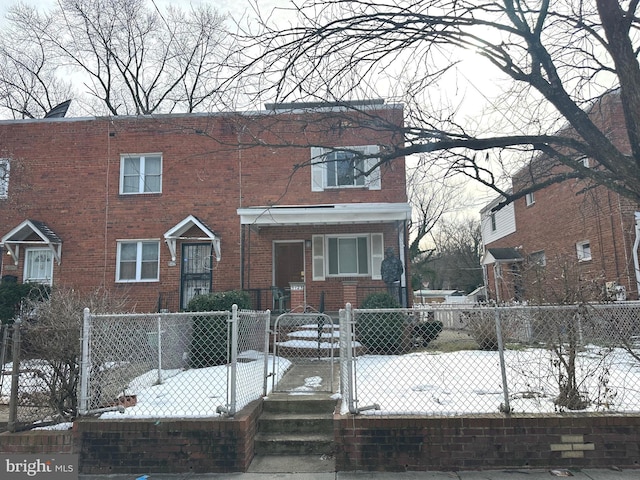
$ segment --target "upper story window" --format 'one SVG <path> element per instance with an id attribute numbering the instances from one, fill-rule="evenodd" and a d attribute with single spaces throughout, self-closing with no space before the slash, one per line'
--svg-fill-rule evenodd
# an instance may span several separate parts
<path id="1" fill-rule="evenodd" d="M 587 261 L 592 259 L 590 241 L 583 241 L 576 244 L 577 255 L 578 261 Z"/>
<path id="2" fill-rule="evenodd" d="M 159 281 L 159 250 L 160 242 L 157 240 L 140 240 L 136 241 L 119 241 L 117 245 L 117 256 L 116 281 L 121 282 L 134 282 L 155 281 Z"/>
<path id="3" fill-rule="evenodd" d="M 162 184 L 162 158 L 161 154 L 152 154 L 148 155 L 121 155 L 120 182 L 120 194 L 127 194 L 160 193 Z"/>
<path id="4" fill-rule="evenodd" d="M 491 231 L 494 232 L 497 230 L 496 218 L 496 214 L 494 213 L 493 212 L 490 216 L 490 219 Z"/>
<path id="5" fill-rule="evenodd" d="M 379 161 L 377 157 L 368 157 L 379 153 L 378 146 L 370 145 L 368 146 L 336 147 L 335 151 L 327 148 L 311 147 L 312 177 L 312 191 L 322 191 L 327 189 L 359 187 L 378 191 L 381 187 L 379 166 L 371 170 Z"/>
<path id="6" fill-rule="evenodd" d="M 8 159 L 0 159 L 0 199 L 9 197 L 8 196 L 9 179 L 10 163 Z"/>
<path id="7" fill-rule="evenodd" d="M 535 202 L 535 196 L 533 192 L 532 192 L 525 194 L 525 200 L 526 206 L 530 206 L 534 204 Z"/>
<path id="8" fill-rule="evenodd" d="M 25 252 L 24 279 L 24 283 L 32 282 L 52 285 L 53 265 L 53 252 L 48 248 L 27 248 Z"/>

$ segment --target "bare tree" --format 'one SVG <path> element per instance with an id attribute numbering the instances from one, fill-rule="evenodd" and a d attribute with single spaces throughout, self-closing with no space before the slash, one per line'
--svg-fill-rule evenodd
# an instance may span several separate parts
<path id="1" fill-rule="evenodd" d="M 225 54 L 223 46 L 227 37 L 223 29 L 224 17 L 206 5 L 193 6 L 188 12 L 172 6 L 163 11 L 152 7 L 144 0 L 60 0 L 51 12 L 41 13 L 25 4 L 17 4 L 9 10 L 8 19 L 10 27 L 22 40 L 17 44 L 13 38 L 5 37 L 0 48 L 2 71 L 0 78 L 0 102 L 15 116 L 31 117 L 40 116 L 64 95 L 70 98 L 70 84 L 62 81 L 63 76 L 74 79 L 74 86 L 81 83 L 88 98 L 82 100 L 84 109 L 91 113 L 126 114 L 150 114 L 162 112 L 191 112 L 209 107 L 218 93 L 221 59 Z M 74 98 L 81 97 L 80 92 L 74 91 Z"/>
<path id="2" fill-rule="evenodd" d="M 406 106 L 405 143 L 387 146 L 379 161 L 387 163 L 400 156 L 423 153 L 425 161 L 446 160 L 448 168 L 479 181 L 505 197 L 504 205 L 527 193 L 570 178 L 585 179 L 585 189 L 594 184 L 603 185 L 635 201 L 640 201 L 640 69 L 636 55 L 640 48 L 638 0 L 543 0 L 529 1 L 497 0 L 479 3 L 472 0 L 384 0 L 302 0 L 292 4 L 300 23 L 278 28 L 272 20 L 284 17 L 275 13 L 261 22 L 259 35 L 248 31 L 245 39 L 251 46 L 260 47 L 260 54 L 246 59 L 243 73 L 260 71 L 276 81 L 269 92 L 256 82 L 256 95 L 270 95 L 280 101 L 311 98 L 337 100 L 375 94 L 382 80 Z M 505 86 L 504 94 L 491 99 L 493 116 L 471 121 L 463 115 L 466 97 L 449 106 L 441 101 L 442 92 L 465 78 L 452 75 L 462 58 L 473 56 L 486 62 L 467 82 L 468 89 L 495 73 Z M 555 166 L 533 174 L 521 190 L 507 191 L 501 169 L 514 157 L 532 159 L 542 154 Z M 610 120 L 618 108 L 623 137 L 615 137 Z M 593 159 L 597 167 L 591 169 L 576 160 Z M 246 46 L 244 52 L 256 51 Z"/>
<path id="3" fill-rule="evenodd" d="M 480 223 L 477 219 L 464 218 L 460 219 L 445 219 L 439 222 L 438 226 L 432 230 L 431 234 L 434 253 L 425 266 L 432 274 L 432 288 L 456 289 L 469 293 L 479 286 L 483 284 L 482 273 L 480 262 L 482 246 Z"/>

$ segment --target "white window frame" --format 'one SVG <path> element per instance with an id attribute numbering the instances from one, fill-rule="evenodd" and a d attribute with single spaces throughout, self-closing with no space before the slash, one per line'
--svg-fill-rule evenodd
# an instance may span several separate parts
<path id="1" fill-rule="evenodd" d="M 384 256 L 383 250 L 384 248 L 383 233 L 353 233 L 355 234 L 323 235 L 314 235 L 312 238 L 312 265 L 313 275 L 312 277 L 314 281 L 322 281 L 327 278 L 356 277 L 360 277 L 376 279 L 381 279 L 380 266 Z M 360 262 L 356 265 L 357 272 L 340 270 L 340 264 L 338 263 L 338 273 L 330 273 L 330 249 L 329 244 L 336 238 L 338 242 L 352 240 L 356 240 L 356 248 L 358 248 L 358 239 L 364 239 L 366 245 L 367 271 L 363 273 Z"/>
<path id="2" fill-rule="evenodd" d="M 535 204 L 535 196 L 534 192 L 530 192 L 525 195 L 525 200 L 526 206 L 530 206 L 534 204 Z"/>
<path id="3" fill-rule="evenodd" d="M 495 213 L 491 213 L 489 218 L 490 220 L 490 227 L 492 232 L 495 232 L 497 229 L 496 215 Z"/>
<path id="4" fill-rule="evenodd" d="M 592 260 L 591 245 L 589 240 L 578 242 L 576 244 L 576 249 L 578 261 L 581 262 Z"/>
<path id="5" fill-rule="evenodd" d="M 52 285 L 53 281 L 53 265 L 54 259 L 53 252 L 50 248 L 44 247 L 39 248 L 35 247 L 30 247 L 25 249 L 25 255 L 23 279 L 24 283 L 38 283 L 48 285 Z M 47 265 L 45 269 L 40 268 L 39 271 L 47 270 L 44 276 L 33 276 L 34 272 L 33 265 L 36 256 L 42 256 L 44 255 Z"/>
<path id="6" fill-rule="evenodd" d="M 159 281 L 160 259 L 160 241 L 157 239 L 139 239 L 137 240 L 117 240 L 117 247 L 116 270 L 116 283 L 122 283 L 156 282 Z M 122 254 L 122 247 L 125 245 L 131 245 L 135 244 L 136 248 L 135 261 L 135 274 L 134 278 L 121 278 L 122 262 L 121 256 Z M 155 260 L 156 268 L 156 273 L 155 277 L 143 277 L 143 246 L 146 245 L 152 244 L 156 246 L 157 256 Z"/>
<path id="7" fill-rule="evenodd" d="M 4 158 L 0 158 L 0 199 L 4 199 L 8 197 L 9 182 L 10 170 L 10 164 L 9 159 Z"/>
<path id="8" fill-rule="evenodd" d="M 532 253 L 528 255 L 529 261 L 529 262 L 539 267 L 542 267 L 546 266 L 546 255 L 544 250 L 540 250 Z"/>
<path id="9" fill-rule="evenodd" d="M 335 185 L 330 185 L 329 177 L 330 173 L 329 161 L 326 160 L 327 156 L 335 154 L 339 155 L 352 152 L 359 152 L 365 156 L 376 155 L 380 152 L 378 145 L 367 145 L 363 146 L 351 146 L 330 148 L 314 147 L 311 148 L 311 177 L 312 191 L 319 191 L 356 188 L 358 189 L 381 190 L 380 166 L 377 166 L 369 175 L 363 176 L 354 176 L 353 184 Z M 379 158 L 375 157 L 361 159 L 363 163 L 362 167 L 363 171 L 368 171 L 379 162 Z"/>
<path id="10" fill-rule="evenodd" d="M 155 194 L 162 193 L 163 167 L 163 157 L 161 153 L 150 153 L 148 154 L 125 154 L 121 155 L 120 170 L 120 189 L 119 191 L 121 195 L 130 195 Z M 125 175 L 125 162 L 138 159 L 138 171 L 136 176 L 138 177 L 138 188 L 134 191 L 125 191 L 125 177 L 133 177 L 133 175 Z M 147 159 L 152 159 L 159 158 L 159 174 L 157 175 L 153 174 L 153 176 L 159 176 L 159 184 L 157 190 L 147 190 L 147 177 L 152 175 L 146 172 Z"/>

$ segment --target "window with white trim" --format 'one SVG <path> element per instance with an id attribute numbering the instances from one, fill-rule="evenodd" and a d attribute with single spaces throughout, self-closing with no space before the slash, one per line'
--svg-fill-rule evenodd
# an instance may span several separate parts
<path id="1" fill-rule="evenodd" d="M 365 276 L 380 280 L 380 267 L 383 257 L 383 237 L 381 233 L 374 233 L 370 234 L 338 235 L 313 235 L 313 280 L 324 280 L 326 276 L 332 277 L 349 276 Z"/>
<path id="2" fill-rule="evenodd" d="M 338 147 L 334 149 L 311 147 L 311 161 L 312 165 L 311 172 L 312 191 L 320 191 L 339 188 L 366 188 L 377 191 L 381 188 L 379 167 L 372 168 L 380 161 L 377 157 L 368 157 L 379 153 L 379 148 L 375 145 L 363 146 Z"/>
<path id="3" fill-rule="evenodd" d="M 533 192 L 532 192 L 525 194 L 525 200 L 526 206 L 530 206 L 534 204 L 535 202 L 535 196 Z"/>
<path id="4" fill-rule="evenodd" d="M 121 155 L 120 182 L 120 194 L 132 194 L 161 193 L 162 181 L 162 154 L 151 154 L 147 155 Z"/>
<path id="5" fill-rule="evenodd" d="M 40 283 L 50 285 L 52 285 L 53 267 L 53 252 L 48 248 L 27 248 L 25 251 L 24 278 L 24 283 Z"/>
<path id="6" fill-rule="evenodd" d="M 583 241 L 576 244 L 577 255 L 578 261 L 587 261 L 592 259 L 590 241 Z"/>
<path id="7" fill-rule="evenodd" d="M 117 255 L 116 282 L 134 282 L 159 281 L 159 256 L 160 242 L 157 240 L 138 240 L 136 241 L 119 241 L 117 244 Z"/>
<path id="8" fill-rule="evenodd" d="M 10 167 L 10 163 L 8 159 L 0 159 L 0 199 L 8 197 L 9 177 Z"/>
<path id="9" fill-rule="evenodd" d="M 495 213 L 491 213 L 490 217 L 491 231 L 494 232 L 497 230 L 496 218 L 496 214 Z"/>
<path id="10" fill-rule="evenodd" d="M 534 265 L 539 267 L 543 267 L 546 266 L 546 255 L 544 250 L 539 251 L 535 252 L 529 254 L 528 259 L 530 263 Z"/>

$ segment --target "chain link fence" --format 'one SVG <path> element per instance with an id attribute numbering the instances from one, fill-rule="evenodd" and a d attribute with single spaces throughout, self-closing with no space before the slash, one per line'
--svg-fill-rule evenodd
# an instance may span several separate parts
<path id="1" fill-rule="evenodd" d="M 45 426 L 67 420 L 75 414 L 77 403 L 76 388 L 79 378 L 79 373 L 75 359 L 78 342 L 78 332 L 65 328 L 54 328 L 18 318 L 11 324 L 2 325 L 0 355 L 2 362 L 2 378 L 0 382 L 0 397 L 3 408 L 0 412 L 8 430 L 13 432 L 40 426 Z"/>
<path id="2" fill-rule="evenodd" d="M 319 392 L 334 392 L 334 370 L 337 371 L 337 361 L 339 357 L 338 325 L 329 315 L 317 312 L 308 313 L 287 313 L 280 315 L 275 319 L 272 333 L 273 337 L 274 371 L 282 370 L 288 366 L 292 366 L 289 377 L 271 377 L 273 391 L 291 391 L 300 393 Z"/>
<path id="3" fill-rule="evenodd" d="M 234 307 L 234 311 L 145 314 L 93 315 L 86 309 L 83 328 L 79 413 L 100 413 L 103 418 L 122 418 L 122 415 L 139 418 L 180 417 L 210 417 L 224 414 L 233 415 L 236 411 L 265 393 L 269 362 L 268 343 L 269 312 L 239 311 Z"/>
<path id="4" fill-rule="evenodd" d="M 628 303 L 601 305 L 505 307 L 454 306 L 431 306 L 402 310 L 364 310 L 347 308 L 341 312 L 341 385 L 343 397 L 342 413 L 449 415 L 508 412 L 529 413 L 549 413 L 567 411 L 580 411 L 620 413 L 640 411 L 640 303 Z"/>

